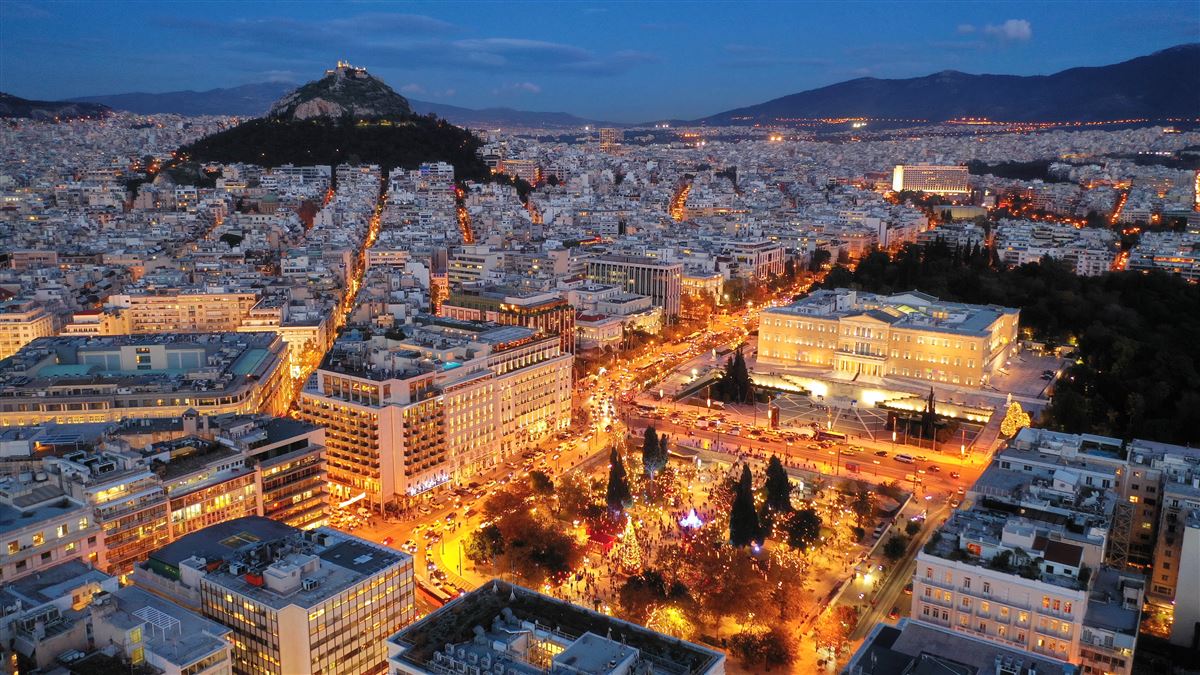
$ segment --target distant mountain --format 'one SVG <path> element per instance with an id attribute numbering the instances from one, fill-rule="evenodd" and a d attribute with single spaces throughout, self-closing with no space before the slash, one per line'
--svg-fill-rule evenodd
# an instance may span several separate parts
<path id="1" fill-rule="evenodd" d="M 1200 44 L 1186 44 L 1108 66 L 1074 68 L 1046 76 L 976 75 L 947 70 L 924 77 L 905 79 L 860 78 L 709 116 L 697 121 L 711 125 L 770 123 L 785 118 L 853 117 L 923 119 L 935 122 L 964 117 L 983 117 L 999 121 L 1097 121 L 1185 116 L 1194 117 L 1200 112 Z"/>
<path id="2" fill-rule="evenodd" d="M 482 142 L 466 130 L 439 119 L 413 113 L 407 100 L 364 70 L 340 64 L 334 72 L 289 92 L 271 106 L 267 116 L 252 118 L 226 130 L 205 137 L 178 150 L 182 161 L 245 162 L 268 166 L 355 163 L 380 164 L 386 171 L 396 167 L 415 168 L 422 162 L 445 161 L 454 165 L 458 179 L 489 180 L 491 172 L 476 153 Z"/>
<path id="3" fill-rule="evenodd" d="M 111 109 L 103 105 L 64 101 L 42 101 L 25 99 L 8 94 L 0 92 L 0 118 L 29 118 L 43 120 L 102 117 L 112 113 Z"/>
<path id="4" fill-rule="evenodd" d="M 103 104 L 115 109 L 141 114 L 224 115 L 244 117 L 262 116 L 268 112 L 274 102 L 298 87 L 295 83 L 277 82 L 265 82 L 229 88 L 221 88 L 204 91 L 180 91 L 160 93 L 132 93 L 79 97 L 70 100 Z M 431 113 L 455 124 L 467 126 L 510 126 L 560 128 L 575 128 L 587 125 L 612 125 L 608 123 L 585 119 L 563 112 L 538 112 L 499 107 L 480 110 L 445 104 L 408 99 L 412 111 L 422 115 Z"/>
<path id="5" fill-rule="evenodd" d="M 70 100 L 75 101 L 100 103 L 115 109 L 140 114 L 221 115 L 248 117 L 260 116 L 266 113 L 274 102 L 297 87 L 296 83 L 280 82 L 265 82 L 229 88 L 220 88 L 203 91 L 190 90 L 159 93 L 130 93 L 79 97 Z"/>

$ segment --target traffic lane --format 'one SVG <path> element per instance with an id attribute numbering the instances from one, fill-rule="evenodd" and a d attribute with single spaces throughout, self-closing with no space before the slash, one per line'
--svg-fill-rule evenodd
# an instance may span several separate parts
<path id="1" fill-rule="evenodd" d="M 920 475 L 923 485 L 929 490 L 952 492 L 961 485 L 964 478 L 970 480 L 969 474 L 954 480 L 946 471 L 918 474 L 916 465 L 898 464 L 893 459 L 861 454 L 853 455 L 842 454 L 840 468 L 835 455 L 829 455 L 827 450 L 815 450 L 799 445 L 788 446 L 785 442 L 752 440 L 721 433 L 719 441 L 722 446 L 741 446 L 757 451 L 766 451 L 791 459 L 826 465 L 830 470 L 836 470 L 836 477 L 846 477 L 864 480 L 881 477 L 890 478 L 902 483 L 909 482 L 908 475 Z M 632 417 L 627 423 L 630 427 L 655 426 L 659 434 L 669 432 L 676 441 L 690 437 L 718 441 L 718 434 L 708 430 L 696 429 L 666 420 Z M 858 473 L 847 470 L 847 464 L 856 464 L 859 468 Z M 721 453 L 736 459 L 737 454 L 723 449 Z"/>

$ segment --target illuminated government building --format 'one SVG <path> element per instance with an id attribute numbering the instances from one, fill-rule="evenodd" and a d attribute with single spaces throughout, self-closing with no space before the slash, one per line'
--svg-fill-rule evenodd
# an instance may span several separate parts
<path id="1" fill-rule="evenodd" d="M 946 302 L 916 291 L 886 296 L 841 289 L 816 291 L 791 305 L 763 310 L 756 370 L 805 369 L 833 374 L 841 379 L 894 378 L 979 387 L 985 385 L 993 374 L 1002 367 L 1017 336 L 1019 309 Z"/>
<path id="2" fill-rule="evenodd" d="M 407 325 L 367 339 L 351 334 L 338 341 L 299 397 L 299 414 L 303 419 L 326 428 L 328 473 L 333 497 L 342 501 L 363 499 L 374 508 L 404 504 L 407 498 L 453 481 L 461 482 L 527 448 L 548 434 L 568 428 L 571 418 L 572 355 L 563 352 L 559 336 L 542 334 L 521 326 L 427 318 L 423 324 Z"/>
<path id="3" fill-rule="evenodd" d="M 964 165 L 897 165 L 893 171 L 892 190 L 897 191 L 916 191 L 944 195 L 964 195 L 969 193 L 968 168 Z"/>
<path id="4" fill-rule="evenodd" d="M 25 346 L 16 354 L 0 362 L 0 426 L 28 425 L 48 421 L 63 423 L 102 422 L 138 417 L 151 418 L 178 417 L 190 409 L 204 415 L 231 413 L 254 413 L 283 414 L 287 403 L 280 392 L 286 376 L 284 342 L 274 333 L 200 333 L 101 337 L 66 336 L 42 338 Z"/>

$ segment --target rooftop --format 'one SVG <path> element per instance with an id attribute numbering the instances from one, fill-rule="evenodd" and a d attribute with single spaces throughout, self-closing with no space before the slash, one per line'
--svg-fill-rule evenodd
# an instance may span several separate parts
<path id="1" fill-rule="evenodd" d="M 850 675 L 990 675 L 999 671 L 999 666 L 1006 666 L 1019 673 L 1035 672 L 1039 675 L 1074 675 L 1079 672 L 1078 667 L 1061 661 L 1003 647 L 996 644 L 905 618 L 896 627 L 881 623 L 872 631 L 844 671 Z"/>
<path id="2" fill-rule="evenodd" d="M 901 328 L 914 328 L 967 335 L 986 335 L 990 326 L 1001 316 L 1018 313 L 1017 309 L 991 305 L 977 305 L 943 301 L 918 291 L 912 291 L 886 296 L 841 288 L 819 290 L 789 305 L 765 310 L 765 314 L 780 314 L 832 319 L 841 319 L 864 316 Z"/>

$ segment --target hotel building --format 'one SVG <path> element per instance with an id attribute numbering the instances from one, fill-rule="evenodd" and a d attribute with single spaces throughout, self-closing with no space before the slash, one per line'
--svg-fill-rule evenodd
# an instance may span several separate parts
<path id="1" fill-rule="evenodd" d="M 918 191 L 943 195 L 967 195 L 970 190 L 968 181 L 969 177 L 968 168 L 964 165 L 896 165 L 893 171 L 892 189 L 897 192 L 904 191 Z"/>
<path id="2" fill-rule="evenodd" d="M 55 335 L 55 318 L 39 304 L 32 301 L 14 301 L 0 303 L 0 359 L 7 358 L 35 339 Z"/>
<path id="3" fill-rule="evenodd" d="M 617 286 L 628 292 L 652 297 L 654 305 L 662 307 L 669 320 L 680 313 L 683 270 L 683 262 L 668 263 L 658 259 L 644 256 L 605 255 L 587 261 L 587 277 L 590 282 Z"/>
<path id="4" fill-rule="evenodd" d="M 345 339 L 338 341 L 299 398 L 299 417 L 326 428 L 328 473 L 333 496 L 340 500 L 363 499 L 375 509 L 404 504 L 408 498 L 453 481 L 461 482 L 528 448 L 546 435 L 569 427 L 571 416 L 572 355 L 563 353 L 559 336 L 541 337 L 530 328 L 441 319 L 403 326 L 403 340 L 381 335 L 367 340 Z"/>
<path id="5" fill-rule="evenodd" d="M 134 570 L 135 585 L 186 607 L 232 630 L 233 672 L 237 675 L 335 673 L 381 674 L 387 672 L 387 639 L 415 617 L 412 556 L 327 528 L 304 531 L 264 518 L 252 516 L 220 523 L 191 534 L 152 553 L 147 562 Z"/>
<path id="6" fill-rule="evenodd" d="M 230 413 L 256 413 L 283 414 L 287 403 L 280 392 L 286 376 L 284 343 L 273 333 L 201 333 L 102 337 L 63 336 L 39 339 L 0 363 L 0 426 L 29 425 L 51 420 L 63 423 L 112 421 L 130 418 L 178 417 L 192 409 L 203 415 Z"/>
<path id="7" fill-rule="evenodd" d="M 386 639 L 390 675 L 440 675 L 446 673 L 600 675 L 724 675 L 725 655 L 720 651 L 688 642 L 499 580 L 495 578 Z"/>
<path id="8" fill-rule="evenodd" d="M 438 309 L 438 316 L 467 321 L 484 321 L 507 325 L 523 326 L 544 335 L 558 335 L 563 353 L 575 353 L 575 310 L 560 294 L 552 292 L 533 292 L 510 288 L 492 286 L 488 287 L 465 287 L 449 296 Z"/>
<path id="9" fill-rule="evenodd" d="M 802 368 L 830 371 L 846 378 L 896 378 L 982 387 L 1004 363 L 1017 338 L 1019 309 L 946 302 L 916 291 L 886 296 L 841 289 L 817 291 L 791 305 L 763 310 L 760 327 L 757 369 Z"/>

